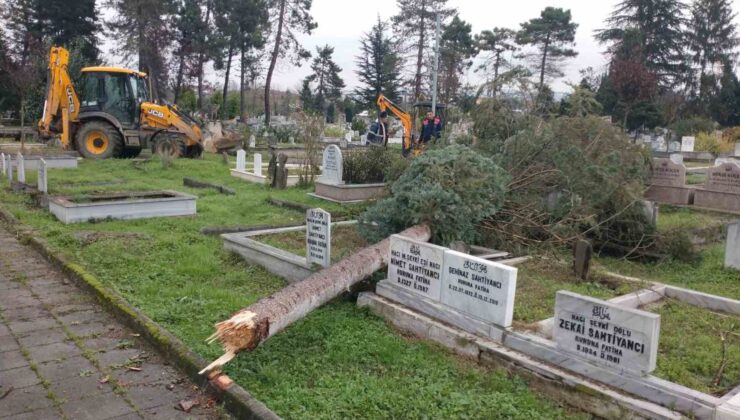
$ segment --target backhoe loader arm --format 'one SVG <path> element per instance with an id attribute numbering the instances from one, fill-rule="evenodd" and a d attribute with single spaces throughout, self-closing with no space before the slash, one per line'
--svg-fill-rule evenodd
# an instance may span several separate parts
<path id="1" fill-rule="evenodd" d="M 68 72 L 69 52 L 62 47 L 51 47 L 49 61 L 46 97 L 42 117 L 38 124 L 39 133 L 46 136 L 61 132 L 61 142 L 65 148 L 69 146 L 71 134 L 70 121 L 77 120 L 80 105 L 78 97 L 73 86 Z"/>
<path id="2" fill-rule="evenodd" d="M 412 120 L 410 115 L 382 94 L 377 98 L 377 104 L 381 112 L 384 111 L 389 111 L 400 120 L 404 128 L 403 150 L 406 152 L 410 150 L 412 146 Z"/>

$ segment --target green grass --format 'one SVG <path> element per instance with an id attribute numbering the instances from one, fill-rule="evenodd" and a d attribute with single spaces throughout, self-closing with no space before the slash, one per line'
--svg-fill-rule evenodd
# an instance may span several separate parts
<path id="1" fill-rule="evenodd" d="M 331 212 L 358 212 L 358 207 L 342 207 L 306 196 L 306 190 L 293 188 L 280 192 L 232 178 L 218 155 L 198 161 L 178 160 L 165 170 L 159 161 L 138 162 L 121 160 L 83 161 L 77 170 L 49 170 L 50 194 L 76 195 L 122 191 L 169 189 L 198 195 L 198 215 L 191 217 L 165 218 L 124 221 L 107 221 L 65 226 L 48 213 L 32 206 L 30 198 L 0 188 L 0 205 L 45 237 L 53 248 L 66 254 L 204 357 L 211 360 L 222 354 L 219 346 L 204 343 L 214 329 L 213 324 L 229 317 L 232 313 L 285 286 L 284 281 L 223 251 L 222 239 L 197 233 L 206 226 L 283 224 L 303 221 L 303 213 L 266 204 L 270 196 L 320 207 Z M 225 369 L 231 377 L 281 416 L 288 418 L 464 418 L 562 418 L 568 415 L 552 402 L 536 396 L 521 380 L 467 363 L 429 344 L 406 340 L 379 319 L 349 303 L 337 302 L 322 308 L 275 337 L 254 353 L 241 355 Z M 182 187 L 182 177 L 191 177 L 235 188 L 236 196 L 226 196 L 212 190 Z M 86 244 L 72 236 L 77 230 L 108 232 L 134 232 L 149 235 L 136 239 L 104 234 L 99 241 Z M 28 171 L 28 183 L 35 182 L 35 171 Z M 89 184 L 121 180 L 125 182 L 111 185 Z"/>
<path id="2" fill-rule="evenodd" d="M 737 218 L 731 215 L 715 212 L 665 205 L 661 205 L 659 212 L 657 228 L 661 232 L 665 232 L 673 230 L 700 230 L 723 225 Z"/>
<path id="3" fill-rule="evenodd" d="M 332 226 L 332 250 L 331 261 L 339 261 L 354 252 L 368 245 L 366 241 L 359 234 L 355 225 L 343 226 Z M 268 235 L 264 235 L 253 238 L 254 239 L 277 248 L 290 252 L 296 255 L 305 257 L 306 253 L 306 235 L 305 230 Z"/>
<path id="4" fill-rule="evenodd" d="M 686 177 L 686 184 L 689 185 L 700 185 L 705 183 L 706 179 L 706 175 L 704 174 L 692 173 L 688 173 Z"/>
<path id="5" fill-rule="evenodd" d="M 611 298 L 638 290 L 641 286 L 630 283 L 616 283 L 612 280 L 608 280 L 593 270 L 589 282 L 579 281 L 570 268 L 563 263 L 548 259 L 536 261 L 532 260 L 518 267 L 517 285 L 514 314 L 515 326 L 526 328 L 529 324 L 549 318 L 554 315 L 555 296 L 558 291 L 563 290 L 607 300 Z"/>
<path id="6" fill-rule="evenodd" d="M 661 323 L 659 353 L 655 375 L 705 393 L 721 395 L 740 384 L 740 318 L 713 312 L 673 300 L 667 300 L 651 305 L 644 309 L 661 315 Z M 722 360 L 722 333 L 725 333 L 726 355 L 727 363 L 719 382 L 715 384 L 715 378 Z"/>

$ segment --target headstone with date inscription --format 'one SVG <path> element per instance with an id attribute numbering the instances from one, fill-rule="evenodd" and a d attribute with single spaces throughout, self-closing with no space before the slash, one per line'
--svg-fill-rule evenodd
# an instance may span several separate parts
<path id="1" fill-rule="evenodd" d="M 556 297 L 553 337 L 559 349 L 599 365 L 622 372 L 627 371 L 643 375 L 653 371 L 656 366 L 660 325 L 660 315 L 621 306 L 597 299 L 565 291 L 558 291 Z"/>
<path id="2" fill-rule="evenodd" d="M 319 208 L 317 209 L 308 209 L 306 215 L 306 257 L 309 264 L 315 263 L 327 268 L 331 263 L 331 214 Z"/>
<path id="3" fill-rule="evenodd" d="M 517 269 L 509 266 L 475 257 L 467 254 L 447 249 L 444 254 L 444 261 L 442 279 L 441 302 L 448 306 L 481 320 L 507 328 L 512 325 L 517 274 Z"/>
<path id="4" fill-rule="evenodd" d="M 442 285 L 442 273 L 445 248 L 438 246 L 414 240 L 398 235 L 392 235 L 390 242 L 390 257 L 388 265 L 388 281 L 392 284 L 413 293 L 439 301 Z"/>

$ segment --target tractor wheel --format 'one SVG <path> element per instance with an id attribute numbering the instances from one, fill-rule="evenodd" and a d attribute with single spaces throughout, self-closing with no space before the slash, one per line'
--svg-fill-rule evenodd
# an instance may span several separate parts
<path id="1" fill-rule="evenodd" d="M 104 159 L 121 157 L 123 152 L 124 143 L 121 135 L 116 128 L 107 123 L 99 121 L 92 121 L 83 125 L 78 131 L 75 140 L 77 151 L 84 157 L 90 159 Z"/>
<path id="2" fill-rule="evenodd" d="M 122 153 L 121 158 L 127 159 L 131 159 L 135 158 L 139 156 L 142 150 L 141 148 L 125 148 Z"/>
<path id="3" fill-rule="evenodd" d="M 187 146 L 186 151 L 186 157 L 192 159 L 197 159 L 201 157 L 203 152 L 203 148 L 200 144 L 196 144 L 191 146 Z"/>
<path id="4" fill-rule="evenodd" d="M 154 146 L 155 153 L 159 154 L 161 156 L 166 156 L 172 159 L 176 159 L 187 155 L 187 149 L 185 141 L 181 136 L 173 135 L 164 135 L 160 136 L 157 136 Z"/>

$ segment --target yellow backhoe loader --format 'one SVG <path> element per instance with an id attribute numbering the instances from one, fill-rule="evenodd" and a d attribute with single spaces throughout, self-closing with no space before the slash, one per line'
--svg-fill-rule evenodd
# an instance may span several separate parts
<path id="1" fill-rule="evenodd" d="M 42 118 L 37 125 L 41 135 L 49 137 L 59 133 L 63 147 L 77 150 L 83 157 L 94 159 L 137 157 L 143 148 L 150 147 L 153 152 L 172 156 L 196 158 L 202 154 L 202 131 L 194 120 L 173 106 L 152 103 L 151 90 L 146 74 L 135 70 L 113 67 L 83 67 L 80 90 L 76 90 L 68 72 L 69 52 L 61 47 L 52 47 L 50 51 L 46 98 Z"/>

